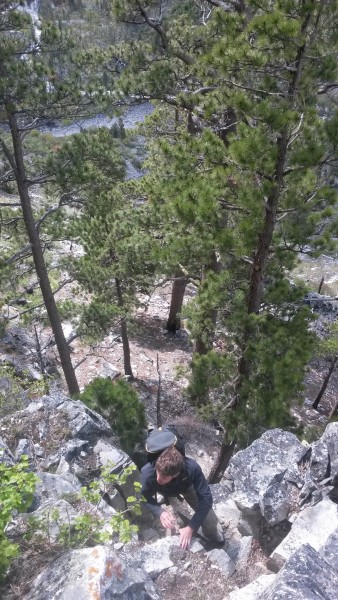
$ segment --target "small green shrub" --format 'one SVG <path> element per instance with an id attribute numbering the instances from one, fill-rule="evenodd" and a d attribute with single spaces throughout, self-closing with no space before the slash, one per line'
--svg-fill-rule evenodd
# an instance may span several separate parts
<path id="1" fill-rule="evenodd" d="M 12 517 L 13 511 L 24 511 L 31 505 L 35 489 L 36 481 L 36 475 L 28 471 L 28 457 L 23 456 L 20 462 L 13 466 L 9 466 L 4 463 L 0 463 L 0 580 L 2 579 L 13 558 L 18 555 L 19 550 L 18 545 L 11 542 L 7 537 L 6 532 L 6 528 Z"/>
<path id="2" fill-rule="evenodd" d="M 119 436 L 122 448 L 128 453 L 133 452 L 136 443 L 142 440 L 143 436 L 143 432 L 146 425 L 144 407 L 138 399 L 137 393 L 127 381 L 120 379 L 114 382 L 107 378 L 95 378 L 91 383 L 87 385 L 84 391 L 79 395 L 79 399 L 85 403 L 90 408 L 96 411 L 106 418 L 110 424 L 114 432 Z"/>

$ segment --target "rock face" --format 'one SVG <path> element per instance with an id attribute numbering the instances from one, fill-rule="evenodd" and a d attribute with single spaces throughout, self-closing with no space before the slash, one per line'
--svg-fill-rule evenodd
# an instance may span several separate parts
<path id="1" fill-rule="evenodd" d="M 1 437 L 0 440 L 0 463 L 4 463 L 7 465 L 13 465 L 15 464 L 15 460 L 6 443 Z"/>
<path id="2" fill-rule="evenodd" d="M 273 553 L 271 559 L 271 564 L 276 568 L 280 567 L 296 550 L 306 543 L 310 544 L 313 549 L 318 550 L 325 544 L 328 539 L 338 528 L 338 506 L 328 498 L 326 498 L 315 506 L 310 506 L 300 513 L 297 519 L 296 519 L 290 532 Z"/>
<path id="3" fill-rule="evenodd" d="M 29 593 L 24 596 L 23 600 L 86 600 L 109 600 L 116 598 L 123 600 L 157 600 L 158 596 L 155 591 L 151 580 L 145 577 L 144 572 L 139 569 L 122 562 L 112 549 L 102 546 L 71 551 L 63 555 L 37 577 Z"/>
<path id="4" fill-rule="evenodd" d="M 66 551 L 41 572 L 21 597 L 25 600 L 104 600 L 115 598 L 126 600 L 156 600 L 172 598 L 174 589 L 196 591 L 202 599 L 204 586 L 217 578 L 213 600 L 308 600 L 316 599 L 338 600 L 338 517 L 336 497 L 338 482 L 338 423 L 331 423 L 321 438 L 310 447 L 305 447 L 293 434 L 277 429 L 266 432 L 248 448 L 239 452 L 233 457 L 221 482 L 212 487 L 215 511 L 227 537 L 223 547 L 214 547 L 198 534 L 189 551 L 180 550 L 178 534 L 167 538 L 157 522 L 145 510 L 138 522 L 140 530 L 131 543 L 115 543 L 109 521 L 117 512 L 127 510 L 127 497 L 134 494 L 134 483 L 139 479 L 138 471 L 134 472 L 122 486 L 102 487 L 95 509 L 102 523 L 102 530 L 109 532 L 110 544 Z M 38 476 L 36 492 L 28 514 L 16 518 L 8 525 L 7 534 L 17 540 L 31 515 L 48 523 L 48 543 L 56 544 L 61 530 L 71 531 L 86 505 L 84 500 L 79 501 L 79 490 L 96 480 L 101 486 L 100 469 L 111 464 L 111 474 L 120 474 L 132 461 L 119 447 L 119 442 L 106 420 L 80 402 L 73 401 L 61 394 L 41 397 L 26 408 L 0 420 L 0 461 L 12 466 L 23 454 L 28 455 L 30 467 Z M 163 581 L 170 596 L 162 594 Z M 0 591 L 1 599 L 8 597 Z"/>
<path id="5" fill-rule="evenodd" d="M 271 586 L 267 587 L 261 594 L 261 600 L 316 600 L 319 598 L 334 600 L 337 596 L 338 584 L 338 578 L 337 573 L 328 562 L 324 559 L 310 545 L 306 544 L 292 554 L 282 570 L 279 572 Z"/>
<path id="6" fill-rule="evenodd" d="M 307 451 L 294 434 L 276 429 L 265 433 L 248 448 L 237 453 L 231 460 L 225 477 L 232 482 L 234 492 L 233 496 L 237 505 L 244 516 L 248 517 L 248 523 L 257 522 L 257 517 L 261 516 L 272 525 L 283 521 L 287 518 L 292 500 L 293 486 L 288 477 L 288 472 L 292 472 L 302 460 Z"/>

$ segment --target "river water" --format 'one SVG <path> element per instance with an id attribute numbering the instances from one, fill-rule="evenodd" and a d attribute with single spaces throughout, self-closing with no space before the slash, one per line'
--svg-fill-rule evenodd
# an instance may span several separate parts
<path id="1" fill-rule="evenodd" d="M 66 125 L 57 122 L 50 124 L 41 125 L 38 129 L 42 132 L 51 134 L 56 137 L 62 137 L 71 135 L 92 128 L 105 127 L 109 128 L 118 121 L 118 117 L 109 117 L 103 114 L 99 114 L 89 118 L 82 118 Z M 132 129 L 139 123 L 143 122 L 146 116 L 150 115 L 153 110 L 153 106 L 148 102 L 132 105 L 121 116 L 125 129 Z"/>

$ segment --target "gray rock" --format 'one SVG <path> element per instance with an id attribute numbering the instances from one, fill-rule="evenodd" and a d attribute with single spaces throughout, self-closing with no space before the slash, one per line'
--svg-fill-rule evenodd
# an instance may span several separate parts
<path id="1" fill-rule="evenodd" d="M 299 494 L 300 506 L 304 505 L 305 503 L 312 495 L 317 489 L 317 486 L 312 477 L 312 475 L 310 471 L 306 473 L 306 476 L 304 484 Z"/>
<path id="2" fill-rule="evenodd" d="M 317 481 L 325 478 L 329 476 L 333 477 L 333 483 L 338 484 L 338 422 L 333 422 L 328 425 L 320 439 L 313 444 L 310 468 L 313 478 Z"/>
<path id="3" fill-rule="evenodd" d="M 70 464 L 66 461 L 64 457 L 61 457 L 58 466 L 56 470 L 56 474 L 61 476 L 68 475 L 70 472 L 71 474 Z"/>
<path id="4" fill-rule="evenodd" d="M 271 565 L 275 568 L 280 568 L 289 557 L 305 543 L 310 545 L 317 551 L 325 544 L 329 537 L 338 527 L 338 506 L 328 498 L 324 498 L 320 503 L 312 507 L 309 507 L 303 510 L 295 521 L 290 532 L 274 551 L 271 557 Z"/>
<path id="5" fill-rule="evenodd" d="M 235 571 L 236 568 L 234 563 L 225 551 L 221 549 L 214 549 L 206 553 L 209 559 L 209 560 L 219 568 L 225 576 L 225 577 L 230 578 Z"/>
<path id="6" fill-rule="evenodd" d="M 247 564 L 249 558 L 252 551 L 253 538 L 250 536 L 244 536 L 239 542 L 237 555 L 235 561 L 234 560 L 237 572 L 242 569 L 246 569 Z"/>
<path id="7" fill-rule="evenodd" d="M 63 444 L 59 451 L 51 455 L 46 459 L 44 464 L 45 468 L 48 468 L 59 463 L 62 457 L 68 463 L 72 461 L 77 458 L 84 449 L 88 449 L 89 444 L 88 440 L 72 439 Z"/>
<path id="8" fill-rule="evenodd" d="M 160 600 L 151 583 L 142 570 L 123 562 L 112 549 L 104 546 L 95 547 L 72 551 L 65 554 L 55 561 L 36 578 L 28 594 L 24 595 L 22 600 L 92 600 L 111 600 L 116 597 L 122 600 Z"/>
<path id="9" fill-rule="evenodd" d="M 316 600 L 320 599 L 331 600 L 337 600 L 338 580 L 338 575 L 320 554 L 308 544 L 305 544 L 292 554 L 282 569 L 277 575 L 273 583 L 261 593 L 260 600 Z"/>
<path id="10" fill-rule="evenodd" d="M 142 541 L 149 542 L 153 542 L 158 540 L 159 538 L 159 536 L 158 531 L 153 528 L 147 528 L 140 533 L 140 536 L 139 536 Z"/>
<path id="11" fill-rule="evenodd" d="M 44 409 L 44 405 L 43 402 L 35 401 L 29 404 L 24 411 L 25 412 L 31 414 L 41 411 Z"/>
<path id="12" fill-rule="evenodd" d="M 80 491 L 81 487 L 80 483 L 75 476 L 71 474 L 64 476 L 45 472 L 37 473 L 38 477 L 38 481 L 36 487 L 33 504 L 30 510 L 30 512 L 37 510 L 46 500 L 56 500 L 61 499 L 69 494 L 73 495 L 78 493 Z"/>
<path id="13" fill-rule="evenodd" d="M 100 377 L 109 378 L 113 380 L 119 376 L 120 376 L 121 372 L 112 364 L 108 362 L 105 362 L 101 367 L 100 373 Z"/>
<path id="14" fill-rule="evenodd" d="M 98 463 L 99 467 L 105 466 L 109 463 L 113 464 L 112 472 L 117 473 L 121 472 L 125 467 L 131 464 L 131 461 L 129 457 L 126 453 L 110 444 L 110 443 L 104 440 L 99 440 L 93 448 L 93 452 L 97 455 Z"/>
<path id="15" fill-rule="evenodd" d="M 194 554 L 198 552 L 203 551 L 204 549 L 203 545 L 197 540 L 195 539 L 193 539 L 188 551 Z"/>
<path id="16" fill-rule="evenodd" d="M 8 349 L 17 351 L 19 353 L 30 355 L 30 351 L 29 348 L 35 348 L 35 342 L 34 338 L 30 336 L 26 329 L 16 326 L 14 326 L 7 329 L 4 337 L 2 340 L 3 344 L 8 347 Z"/>
<path id="17" fill-rule="evenodd" d="M 289 468 L 293 468 L 303 457 L 307 450 L 294 434 L 279 429 L 275 429 L 266 432 L 257 440 L 246 449 L 238 452 L 231 460 L 225 476 L 232 479 L 234 487 L 233 497 L 237 505 L 244 515 L 251 515 L 255 517 L 259 515 L 261 502 L 270 486 L 275 486 L 274 494 L 277 495 L 278 484 L 282 489 L 280 497 L 284 496 L 283 500 L 281 514 L 286 514 L 286 500 L 285 495 L 286 489 L 283 480 Z"/>
<path id="18" fill-rule="evenodd" d="M 219 520 L 225 527 L 229 527 L 232 529 L 237 527 L 241 517 L 241 513 L 237 506 L 235 502 L 232 498 L 228 498 L 224 500 L 215 499 L 214 492 L 214 486 L 210 486 L 212 487 L 213 502 L 213 508 Z"/>
<path id="19" fill-rule="evenodd" d="M 33 458 L 34 452 L 30 440 L 23 438 L 19 440 L 17 447 L 15 451 L 15 456 L 16 460 L 18 460 L 24 455 L 28 456 L 29 458 Z"/>
<path id="20" fill-rule="evenodd" d="M 132 554 L 132 559 L 136 565 L 143 568 L 144 570 L 152 579 L 156 577 L 163 571 L 173 566 L 173 562 L 170 557 L 170 552 L 173 547 L 178 547 L 179 543 L 179 536 L 167 536 L 169 537 L 162 538 L 151 544 L 146 545 Z M 128 554 L 129 549 L 125 547 L 124 556 L 131 556 Z"/>
<path id="21" fill-rule="evenodd" d="M 66 500 L 60 499 L 58 500 L 50 500 L 43 503 L 34 513 L 34 517 L 40 520 L 44 531 L 49 540 L 54 541 L 57 539 L 61 526 L 65 525 L 69 528 L 79 514 Z"/>
<path id="22" fill-rule="evenodd" d="M 5 464 L 10 466 L 15 464 L 15 461 L 13 456 L 5 441 L 0 437 L 0 463 L 5 463 Z"/>
<path id="23" fill-rule="evenodd" d="M 338 574 L 338 527 L 328 538 L 324 545 L 320 548 L 319 553 L 331 566 Z"/>
<path id="24" fill-rule="evenodd" d="M 88 440 L 98 439 L 100 436 L 105 437 L 111 435 L 113 433 L 109 424 L 102 416 L 88 408 L 87 406 L 80 401 L 71 401 L 69 400 L 58 405 L 56 409 L 65 414 L 69 422 L 69 427 L 73 437 Z"/>
<path id="25" fill-rule="evenodd" d="M 229 596 L 229 600 L 261 600 L 261 596 L 263 591 L 270 586 L 274 580 L 276 576 L 275 574 L 263 574 L 255 580 L 246 586 L 240 589 L 232 591 Z"/>
<path id="26" fill-rule="evenodd" d="M 287 519 L 290 508 L 290 492 L 289 485 L 285 480 L 271 485 L 263 492 L 259 500 L 259 504 L 262 516 L 266 519 L 267 522 L 273 525 Z"/>
<path id="27" fill-rule="evenodd" d="M 310 471 L 315 481 L 320 481 L 326 477 L 329 469 L 329 453 L 327 447 L 322 438 L 316 442 L 312 443 L 312 448 L 310 464 Z"/>

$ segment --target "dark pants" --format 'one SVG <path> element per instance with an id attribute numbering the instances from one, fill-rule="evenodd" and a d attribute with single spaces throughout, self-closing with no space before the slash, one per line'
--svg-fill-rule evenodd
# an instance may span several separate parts
<path id="1" fill-rule="evenodd" d="M 211 508 L 202 524 L 202 531 L 205 536 L 209 539 L 217 539 L 217 535 L 220 528 L 217 517 L 213 509 Z M 195 511 L 197 510 L 199 502 L 195 491 L 193 487 L 194 486 L 190 486 L 187 491 L 181 494 L 192 509 Z M 168 499 L 170 503 L 174 510 L 179 510 L 179 500 L 175 497 L 169 497 Z"/>

